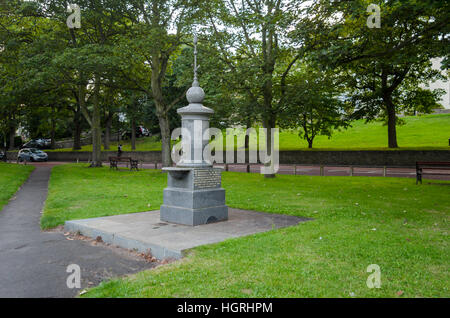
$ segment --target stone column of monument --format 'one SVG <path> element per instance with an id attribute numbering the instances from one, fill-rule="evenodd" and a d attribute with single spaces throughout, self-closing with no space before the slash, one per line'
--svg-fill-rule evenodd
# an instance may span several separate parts
<path id="1" fill-rule="evenodd" d="M 182 146 L 183 155 L 176 167 L 163 168 L 163 171 L 168 172 L 168 187 L 164 189 L 164 195 L 163 204 L 160 208 L 160 219 L 167 222 L 194 226 L 221 221 L 228 220 L 228 208 L 225 204 L 225 191 L 221 186 L 221 168 L 213 168 L 212 164 L 204 156 L 204 150 L 209 142 L 208 131 L 210 117 L 215 111 L 202 105 L 205 94 L 198 81 L 197 74 L 197 36 L 194 36 L 194 80 L 192 86 L 188 91 L 186 95 L 189 105 L 178 110 L 182 120 Z"/>

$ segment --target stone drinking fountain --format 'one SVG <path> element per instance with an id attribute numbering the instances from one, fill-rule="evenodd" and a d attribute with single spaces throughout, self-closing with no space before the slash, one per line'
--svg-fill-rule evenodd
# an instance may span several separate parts
<path id="1" fill-rule="evenodd" d="M 209 142 L 209 133 L 208 133 L 210 117 L 215 111 L 202 105 L 205 94 L 198 81 L 197 50 L 198 36 L 194 35 L 194 80 L 191 88 L 187 91 L 186 95 L 189 105 L 178 110 L 182 120 L 182 158 L 175 167 L 162 168 L 164 172 L 168 172 L 168 186 L 164 189 L 163 204 L 160 208 L 160 220 L 167 222 L 194 226 L 228 220 L 228 208 L 225 204 L 225 191 L 221 186 L 221 168 L 214 168 L 211 162 L 205 156 L 204 151 Z"/>

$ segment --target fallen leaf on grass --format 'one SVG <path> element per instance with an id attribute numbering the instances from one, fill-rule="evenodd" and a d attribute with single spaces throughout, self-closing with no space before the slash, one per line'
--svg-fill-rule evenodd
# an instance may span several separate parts
<path id="1" fill-rule="evenodd" d="M 241 292 L 245 294 L 249 294 L 248 295 L 252 294 L 252 290 L 250 289 L 242 289 Z"/>

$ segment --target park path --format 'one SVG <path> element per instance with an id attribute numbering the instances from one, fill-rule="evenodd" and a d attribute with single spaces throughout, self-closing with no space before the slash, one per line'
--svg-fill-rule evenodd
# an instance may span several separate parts
<path id="1" fill-rule="evenodd" d="M 0 211 L 0 297 L 73 297 L 82 289 L 99 284 L 103 280 L 151 268 L 152 264 L 130 253 L 99 245 L 95 246 L 86 241 L 68 240 L 61 232 L 42 232 L 39 225 L 42 208 L 47 195 L 48 182 L 53 164 L 36 165 L 36 168 L 21 188 L 16 194 L 14 199 Z M 81 272 L 81 289 L 69 289 L 66 283 L 69 274 L 66 270 L 69 264 L 76 264 L 80 266 Z"/>

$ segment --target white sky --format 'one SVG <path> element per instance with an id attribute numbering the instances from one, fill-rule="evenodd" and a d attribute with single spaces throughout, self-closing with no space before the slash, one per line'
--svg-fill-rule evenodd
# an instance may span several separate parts
<path id="1" fill-rule="evenodd" d="M 442 98 L 440 102 L 446 109 L 450 109 L 450 82 L 449 80 L 445 81 L 439 80 L 437 81 L 429 84 L 429 89 L 432 90 L 440 88 L 438 89 L 443 89 L 447 92 L 446 93 Z M 433 69 L 440 70 L 442 58 L 437 58 L 432 60 L 433 65 Z"/>

